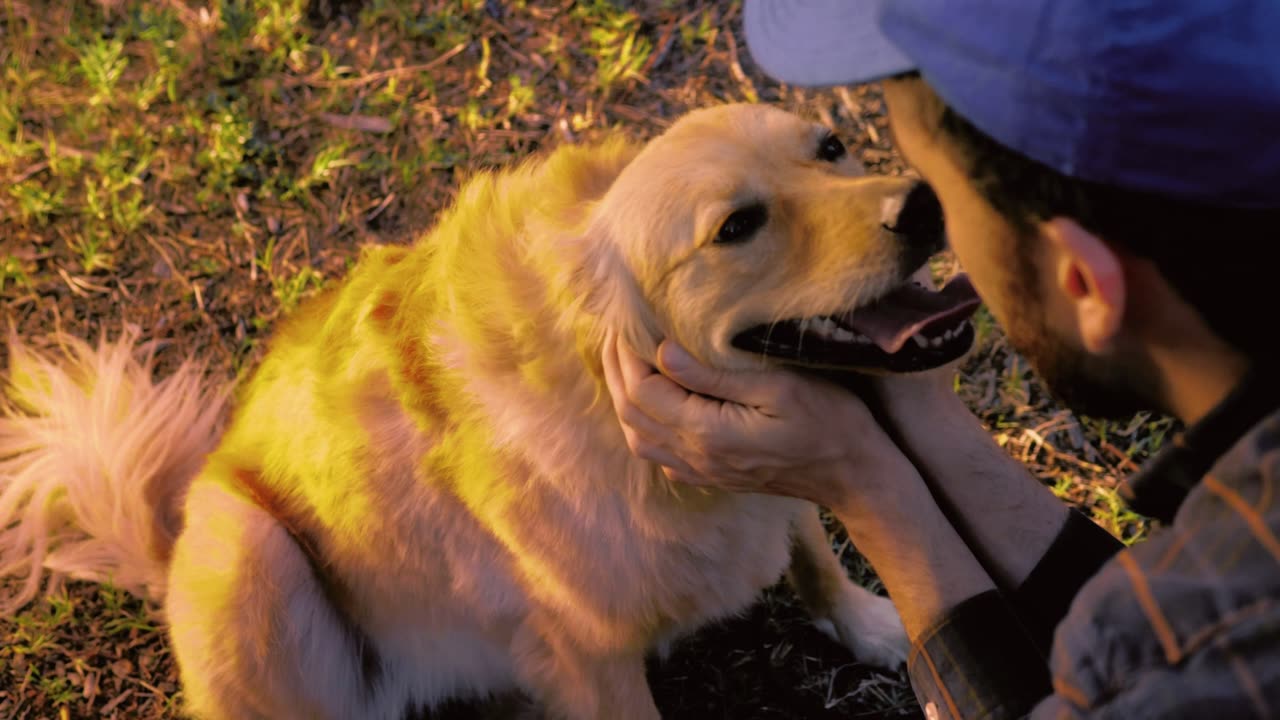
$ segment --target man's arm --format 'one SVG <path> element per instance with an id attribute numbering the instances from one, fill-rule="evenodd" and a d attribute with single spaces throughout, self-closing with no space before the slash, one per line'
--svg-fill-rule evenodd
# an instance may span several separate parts
<path id="1" fill-rule="evenodd" d="M 1061 621 L 1078 589 L 1123 545 L 1103 529 L 1063 503 L 1022 465 L 999 446 L 949 387 L 950 372 L 878 380 L 871 393 L 884 425 L 926 480 L 937 502 L 1010 602 L 1042 652 L 1048 654 L 1054 628 Z"/>
<path id="2" fill-rule="evenodd" d="M 827 504 L 821 497 L 829 470 L 843 463 L 855 468 L 874 467 L 885 454 L 906 454 L 928 482 L 937 504 L 1000 590 L 1006 594 L 1042 653 L 1047 655 L 1053 631 L 1079 587 L 1122 545 L 1082 515 L 1069 509 L 993 440 L 949 387 L 954 368 L 919 374 L 879 378 L 859 390 L 875 400 L 882 417 L 877 423 L 858 397 L 821 382 L 784 372 L 728 373 L 706 369 L 670 341 L 660 345 L 661 374 L 612 342 L 605 350 L 606 365 L 621 368 L 607 379 L 632 450 L 666 467 L 672 478 L 742 491 L 792 495 Z M 857 480 L 863 487 L 885 484 L 883 480 L 865 475 Z M 881 442 L 885 428 L 898 444 Z"/>
<path id="3" fill-rule="evenodd" d="M 875 569 L 898 610 L 913 648 L 907 662 L 913 690 L 930 718 L 1021 718 L 1052 691 L 1047 664 L 1040 649 L 1024 630 L 1016 612 L 939 507 L 918 472 L 904 456 L 888 455 L 876 467 L 844 466 L 828 487 L 825 503 L 846 528 L 853 543 Z M 869 485 L 886 491 L 885 495 L 857 491 L 870 472 L 889 482 Z"/>
<path id="4" fill-rule="evenodd" d="M 887 454 L 873 466 L 840 465 L 824 490 L 824 504 L 842 522 L 857 550 L 867 558 L 895 602 L 909 638 L 916 639 L 949 614 L 951 610 L 971 598 L 996 589 L 996 585 L 934 501 L 918 472 L 904 456 Z M 874 473 L 881 482 L 870 485 L 865 478 Z"/>
<path id="5" fill-rule="evenodd" d="M 972 546 L 999 587 L 1007 589 L 1019 587 L 1046 552 L 1067 520 L 1069 508 L 995 442 L 959 398 L 948 390 L 923 396 L 915 387 L 898 394 L 899 384 L 890 381 L 881 384 L 880 400 L 889 433 L 924 476 L 936 499 Z"/>
<path id="6" fill-rule="evenodd" d="M 940 717 L 1020 717 L 1050 691 L 1045 660 L 990 577 L 936 503 L 920 475 L 856 397 L 825 384 L 782 372 L 700 376 L 696 366 L 686 367 L 679 378 L 699 395 L 690 393 L 622 349 L 606 345 L 603 362 L 611 397 L 630 445 L 640 456 L 665 464 L 670 476 L 698 484 L 802 497 L 827 506 L 839 518 L 888 589 L 914 647 L 908 665 L 917 697 Z M 727 398 L 720 402 L 702 395 Z M 673 362 L 663 362 L 670 374 Z"/>

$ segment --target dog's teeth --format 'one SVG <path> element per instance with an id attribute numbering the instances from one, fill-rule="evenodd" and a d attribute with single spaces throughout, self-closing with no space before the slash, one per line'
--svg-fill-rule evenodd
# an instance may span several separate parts
<path id="1" fill-rule="evenodd" d="M 920 348 L 928 347 L 929 343 L 927 338 L 920 334 L 916 334 L 911 337 Z"/>
<path id="2" fill-rule="evenodd" d="M 847 342 L 854 341 L 856 336 L 851 332 L 843 328 L 837 327 L 833 334 L 834 339 L 841 342 Z"/>
<path id="3" fill-rule="evenodd" d="M 822 318 L 814 321 L 813 324 L 815 332 L 825 337 L 834 334 L 839 329 L 835 322 L 829 318 Z"/>
<path id="4" fill-rule="evenodd" d="M 942 338 L 944 341 L 952 339 L 956 330 L 950 329 L 943 333 Z"/>
<path id="5" fill-rule="evenodd" d="M 799 325 L 799 329 L 802 333 L 808 330 L 811 322 L 811 318 L 805 318 L 800 321 Z"/>
<path id="6" fill-rule="evenodd" d="M 934 348 L 941 347 L 944 341 L 944 338 L 940 336 L 934 338 L 930 341 L 930 345 Z"/>

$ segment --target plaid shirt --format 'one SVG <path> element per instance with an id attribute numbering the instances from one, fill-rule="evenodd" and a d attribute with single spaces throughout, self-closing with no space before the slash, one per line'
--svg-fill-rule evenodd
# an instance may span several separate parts
<path id="1" fill-rule="evenodd" d="M 1267 367 L 1252 375 L 1205 419 L 1179 436 L 1121 489 L 1131 507 L 1168 525 L 1129 550 L 1077 512 L 1021 587 L 971 597 L 918 639 L 907 666 L 926 719 L 953 718 L 1280 718 L 1280 410 L 1280 376 Z"/>

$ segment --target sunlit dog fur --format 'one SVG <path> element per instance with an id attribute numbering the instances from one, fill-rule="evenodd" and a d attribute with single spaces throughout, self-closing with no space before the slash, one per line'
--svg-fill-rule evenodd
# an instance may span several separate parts
<path id="1" fill-rule="evenodd" d="M 524 690 L 552 718 L 657 718 L 645 675 L 645 654 L 710 621 L 743 610 L 785 572 L 819 623 L 864 661 L 891 666 L 904 660 L 908 644 L 891 603 L 851 583 L 832 552 L 813 505 L 791 499 L 700 490 L 672 483 L 653 465 L 630 454 L 603 383 L 600 350 L 609 330 L 649 359 L 661 337 L 675 338 L 701 360 L 724 369 L 758 368 L 763 360 L 732 348 L 729 340 L 743 328 L 783 318 L 836 313 L 900 284 L 906 271 L 883 220 L 911 185 L 903 178 L 865 177 L 855 159 L 825 162 L 814 156 L 825 129 L 770 107 L 738 105 L 693 112 L 644 148 L 621 139 L 564 148 L 509 171 L 472 178 L 433 231 L 415 245 L 369 248 L 344 282 L 307 303 L 278 329 L 259 368 L 228 403 L 226 381 L 205 379 L 196 362 L 154 380 L 151 348 L 134 331 L 94 347 L 63 336 L 64 355 L 11 341 L 7 412 L 0 422 L 0 569 L 24 577 L 9 612 L 39 594 L 43 576 L 108 580 L 161 602 L 181 672 L 186 711 L 209 720 L 399 718 L 449 699 Z M 713 244 L 724 217 L 747 201 L 767 204 L 769 222 L 748 243 Z M 318 574 L 280 517 L 313 543 L 324 564 Z M 244 489 L 246 477 L 272 490 L 274 509 Z"/>

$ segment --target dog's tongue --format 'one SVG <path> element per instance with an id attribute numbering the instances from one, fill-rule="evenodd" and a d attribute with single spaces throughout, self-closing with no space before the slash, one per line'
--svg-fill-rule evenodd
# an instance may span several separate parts
<path id="1" fill-rule="evenodd" d="M 914 335 L 932 324 L 948 320 L 956 322 L 973 314 L 981 302 L 966 274 L 960 273 L 955 276 L 940 290 L 933 290 L 909 283 L 867 306 L 860 308 L 841 318 L 842 322 L 852 329 L 867 337 L 888 354 L 896 353 Z"/>

